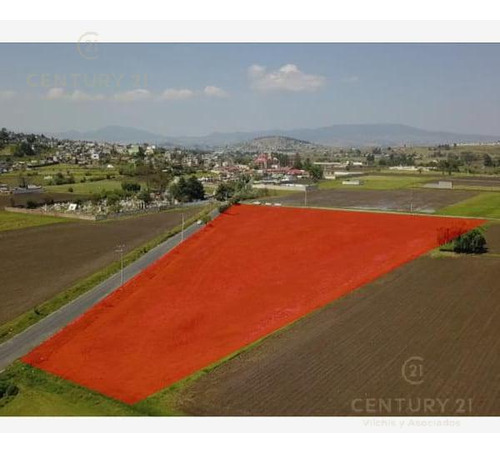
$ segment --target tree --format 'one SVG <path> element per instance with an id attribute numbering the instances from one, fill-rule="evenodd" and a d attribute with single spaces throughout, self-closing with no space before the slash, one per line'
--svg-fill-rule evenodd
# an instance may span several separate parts
<path id="1" fill-rule="evenodd" d="M 487 167 L 493 167 L 494 165 L 494 164 L 493 160 L 489 154 L 484 154 L 483 158 L 484 166 Z"/>
<path id="2" fill-rule="evenodd" d="M 313 181 L 316 182 L 322 179 L 323 179 L 323 169 L 321 166 L 317 165 L 310 165 L 308 169 L 310 175 Z"/>
<path id="3" fill-rule="evenodd" d="M 152 187 L 159 191 L 160 193 L 164 193 L 172 179 L 172 174 L 171 170 L 167 169 L 160 169 L 152 174 L 150 179 Z"/>
<path id="4" fill-rule="evenodd" d="M 129 182 L 125 181 L 121 183 L 121 185 L 122 189 L 126 192 L 138 193 L 141 189 L 141 185 L 139 183 L 133 182 Z"/>
<path id="5" fill-rule="evenodd" d="M 234 185 L 229 183 L 221 182 L 217 187 L 216 191 L 215 192 L 215 198 L 219 201 L 225 201 L 229 199 L 234 195 L 235 191 Z"/>
<path id="6" fill-rule="evenodd" d="M 449 175 L 451 175 L 453 171 L 459 171 L 459 167 L 458 160 L 455 156 L 449 155 L 447 159 L 445 160 L 440 160 L 438 163 L 438 168 L 444 175 L 446 171 Z"/>
<path id="7" fill-rule="evenodd" d="M 294 157 L 293 166 L 294 169 L 299 169 L 299 170 L 303 168 L 303 166 L 300 154 L 298 153 L 296 153 Z"/>
<path id="8" fill-rule="evenodd" d="M 475 157 L 474 153 L 468 151 L 464 151 L 466 152 L 461 153 L 461 158 L 463 161 L 466 167 L 468 173 L 470 170 L 470 168 L 475 159 Z"/>
<path id="9" fill-rule="evenodd" d="M 204 199 L 205 195 L 204 187 L 200 181 L 193 175 L 187 181 L 184 177 L 180 177 L 177 183 L 172 184 L 170 188 L 170 193 L 177 201 L 182 202 L 190 202 L 196 200 L 200 200 Z"/>
<path id="10" fill-rule="evenodd" d="M 187 183 L 188 195 L 191 201 L 194 200 L 201 200 L 205 198 L 205 191 L 202 183 L 193 175 L 188 179 Z"/>
<path id="11" fill-rule="evenodd" d="M 185 180 L 184 177 L 180 177 L 178 181 L 170 186 L 170 193 L 174 199 L 175 199 L 180 202 L 184 202 L 188 201 L 187 198 L 187 185 Z"/>
<path id="12" fill-rule="evenodd" d="M 151 202 L 152 199 L 151 196 L 150 192 L 146 190 L 142 190 L 138 195 L 137 198 L 147 204 Z"/>
<path id="13" fill-rule="evenodd" d="M 14 153 L 13 153 L 15 157 L 18 157 L 31 156 L 35 154 L 33 150 L 32 145 L 26 142 L 22 142 L 15 147 Z"/>
<path id="14" fill-rule="evenodd" d="M 9 138 L 9 134 L 6 128 L 2 128 L 0 131 L 0 141 L 4 142 L 5 141 Z"/>

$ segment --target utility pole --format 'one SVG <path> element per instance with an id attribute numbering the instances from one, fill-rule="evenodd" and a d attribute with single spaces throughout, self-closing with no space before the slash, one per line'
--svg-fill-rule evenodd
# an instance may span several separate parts
<path id="1" fill-rule="evenodd" d="M 124 282 L 124 268 L 123 255 L 125 247 L 123 244 L 119 244 L 121 245 L 118 245 L 115 251 L 118 253 L 120 253 L 120 282 L 121 280 L 120 286 L 123 286 Z"/>
<path id="2" fill-rule="evenodd" d="M 181 235 L 181 242 L 183 242 L 184 238 L 184 213 L 181 214 L 182 218 Z"/>
<path id="3" fill-rule="evenodd" d="M 410 213 L 413 213 L 413 184 L 410 188 L 411 197 L 410 198 Z"/>

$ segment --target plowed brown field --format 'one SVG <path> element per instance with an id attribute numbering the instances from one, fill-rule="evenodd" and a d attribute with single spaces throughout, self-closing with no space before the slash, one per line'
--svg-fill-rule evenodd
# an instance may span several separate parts
<path id="1" fill-rule="evenodd" d="M 112 221 L 100 222 L 85 221 L 57 224 L 33 228 L 0 232 L 0 324 L 10 320 L 67 288 L 79 280 L 88 276 L 119 259 L 118 255 L 115 251 L 118 244 L 124 244 L 127 252 L 171 229 L 181 223 L 181 212 L 177 210 Z M 194 215 L 202 208 L 197 207 L 184 211 L 186 218 Z"/>
<path id="2" fill-rule="evenodd" d="M 478 257 L 423 257 L 405 265 L 314 313 L 213 370 L 185 388 L 178 396 L 178 407 L 187 414 L 202 415 L 500 415 L 500 258 L 486 255 Z"/>
<path id="3" fill-rule="evenodd" d="M 330 207 L 398 211 L 408 211 L 412 210 L 416 212 L 431 213 L 449 205 L 462 201 L 480 193 L 475 191 L 453 190 L 410 189 L 394 190 L 370 190 L 346 189 L 334 189 L 310 191 L 307 195 L 307 206 Z M 304 205 L 305 197 L 304 193 L 294 193 L 266 200 L 280 202 L 285 205 L 300 206 Z"/>

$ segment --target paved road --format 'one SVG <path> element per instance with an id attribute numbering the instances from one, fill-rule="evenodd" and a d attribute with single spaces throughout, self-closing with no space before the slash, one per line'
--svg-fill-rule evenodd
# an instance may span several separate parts
<path id="1" fill-rule="evenodd" d="M 14 337 L 0 345 L 0 370 L 2 370 L 61 329 L 86 311 L 120 286 L 120 271 L 95 287 Z M 181 241 L 181 233 L 178 233 L 153 249 L 132 263 L 124 269 L 124 281 L 129 280 L 162 256 L 177 246 Z M 184 240 L 204 226 L 195 223 L 184 230 Z M 218 215 L 218 211 L 214 210 L 211 214 L 212 219 Z"/>

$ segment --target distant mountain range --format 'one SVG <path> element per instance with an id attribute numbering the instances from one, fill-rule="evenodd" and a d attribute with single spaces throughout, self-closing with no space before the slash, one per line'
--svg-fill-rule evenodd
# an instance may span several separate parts
<path id="1" fill-rule="evenodd" d="M 252 140 L 260 137 L 281 136 L 323 145 L 338 146 L 386 146 L 413 145 L 433 145 L 450 143 L 483 143 L 500 141 L 500 136 L 458 133 L 439 131 L 431 131 L 400 124 L 347 124 L 316 128 L 310 128 L 286 130 L 268 130 L 248 132 L 216 133 L 198 137 L 170 137 L 131 127 L 111 126 L 87 132 L 70 131 L 50 135 L 57 137 L 78 140 L 101 141 L 123 143 L 152 143 L 168 145 L 212 147 L 230 145 Z"/>
<path id="2" fill-rule="evenodd" d="M 72 130 L 60 133 L 54 133 L 49 135 L 59 138 L 74 140 L 123 143 L 165 143 L 166 139 L 164 136 L 140 129 L 131 127 L 115 126 L 107 126 L 100 129 L 87 131 L 83 132 Z"/>

